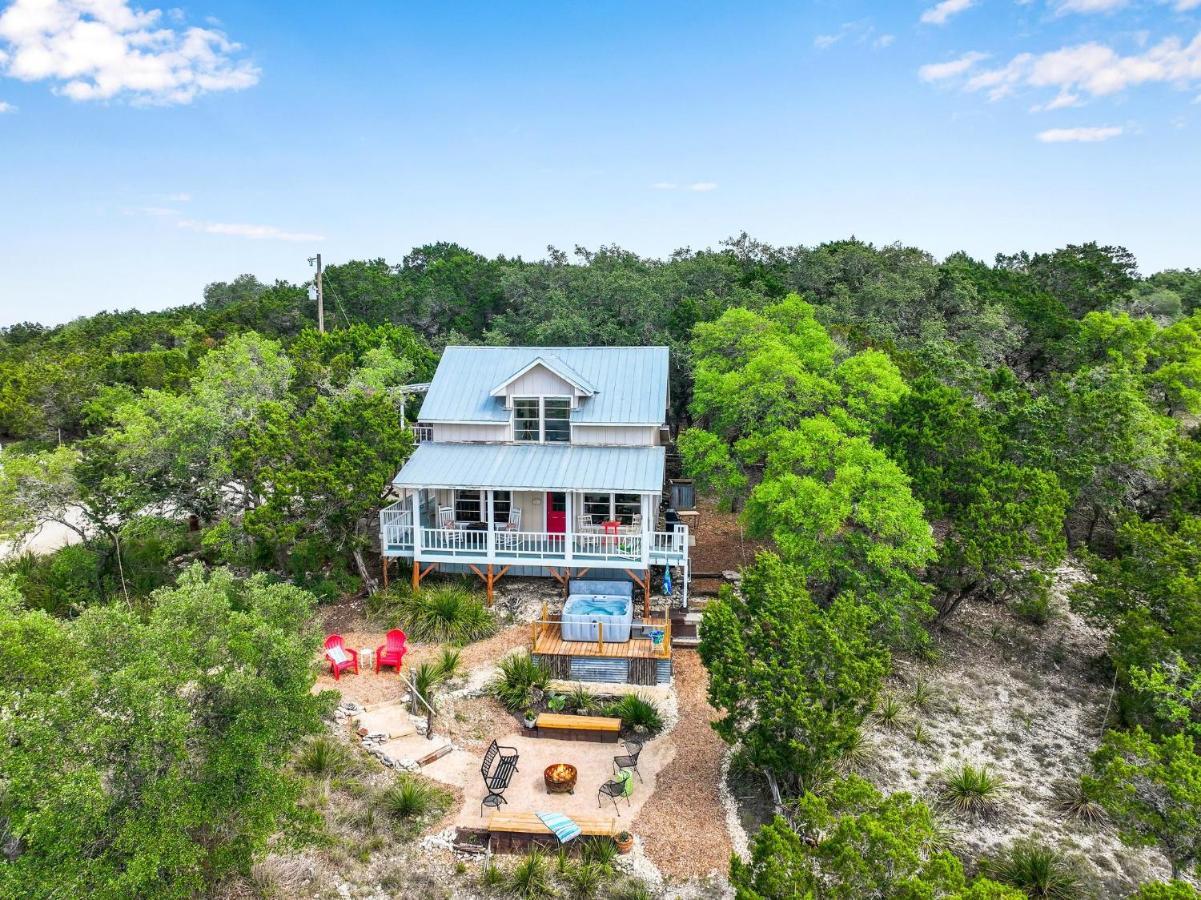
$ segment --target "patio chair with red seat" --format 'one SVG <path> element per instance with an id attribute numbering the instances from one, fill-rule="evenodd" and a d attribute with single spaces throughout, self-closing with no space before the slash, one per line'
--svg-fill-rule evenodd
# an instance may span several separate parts
<path id="1" fill-rule="evenodd" d="M 403 659 L 407 651 L 405 631 L 398 629 L 393 629 L 386 634 L 385 643 L 377 647 L 375 654 L 375 672 L 379 674 L 381 666 L 394 665 L 399 675 L 401 670 Z"/>
<path id="2" fill-rule="evenodd" d="M 355 674 L 359 674 L 358 656 L 357 651 L 345 647 L 342 635 L 334 634 L 327 637 L 325 641 L 325 658 L 329 661 L 334 679 L 339 680 L 340 672 L 346 669 L 352 669 Z"/>

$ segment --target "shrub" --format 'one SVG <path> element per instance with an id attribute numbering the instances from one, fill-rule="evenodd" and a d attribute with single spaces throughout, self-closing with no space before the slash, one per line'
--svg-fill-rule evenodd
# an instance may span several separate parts
<path id="1" fill-rule="evenodd" d="M 566 699 L 567 707 L 577 713 L 581 714 L 585 714 L 596 707 L 597 701 L 594 695 L 587 689 L 581 683 L 566 695 Z"/>
<path id="2" fill-rule="evenodd" d="M 868 763 L 872 756 L 873 746 L 866 738 L 861 731 L 857 731 L 849 735 L 839 759 L 839 769 L 843 771 L 857 771 L 861 769 Z"/>
<path id="3" fill-rule="evenodd" d="M 399 588 L 377 596 L 368 611 L 384 618 L 389 625 L 397 625 L 405 630 L 408 639 L 421 642 L 464 644 L 490 636 L 496 629 L 495 618 L 477 594 L 459 584 L 441 584 L 415 592 L 407 588 Z"/>
<path id="4" fill-rule="evenodd" d="M 1054 792 L 1053 803 L 1055 809 L 1067 818 L 1076 820 L 1089 825 L 1099 824 L 1105 817 L 1104 808 L 1089 796 L 1080 781 L 1065 780 L 1056 785 Z"/>
<path id="5" fill-rule="evenodd" d="M 1019 840 L 995 857 L 985 860 L 982 865 L 983 872 L 992 879 L 1017 888 L 1032 898 L 1048 898 L 1052 900 L 1073 900 L 1087 894 L 1077 865 L 1054 848 L 1029 840 Z"/>
<path id="6" fill-rule="evenodd" d="M 69 615 L 106 600 L 102 582 L 102 562 L 100 554 L 88 544 L 72 544 L 46 555 L 23 554 L 7 564 L 4 569 L 17 577 L 18 587 L 30 608 L 40 609 L 55 615 Z"/>
<path id="7" fill-rule="evenodd" d="M 496 679 L 490 686 L 491 693 L 511 712 L 520 712 L 532 706 L 538 698 L 534 693 L 544 691 L 550 677 L 549 669 L 539 661 L 535 661 L 528 652 L 510 654 L 503 658 L 498 665 L 499 673 Z"/>
<path id="8" fill-rule="evenodd" d="M 405 821 L 417 820 L 441 811 L 446 806 L 446 796 L 427 782 L 407 774 L 402 774 L 396 781 L 381 793 L 381 804 L 386 811 L 395 818 Z"/>
<path id="9" fill-rule="evenodd" d="M 307 740 L 302 746 L 297 758 L 296 765 L 299 770 L 308 774 L 325 777 L 331 777 L 344 773 L 352 767 L 353 759 L 350 749 L 331 735 L 318 735 Z"/>
<path id="10" fill-rule="evenodd" d="M 547 860 L 544 852 L 538 849 L 530 851 L 514 869 L 509 878 L 509 890 L 521 898 L 542 898 L 552 893 L 552 887 Z"/>
<path id="11" fill-rule="evenodd" d="M 1044 590 L 1024 596 L 1016 600 L 1013 605 L 1014 612 L 1023 620 L 1040 628 L 1046 626 L 1055 616 L 1049 593 Z"/>
<path id="12" fill-rule="evenodd" d="M 914 680 L 910 690 L 909 699 L 910 704 L 914 709 L 924 710 L 928 708 L 934 698 L 934 690 L 927 679 L 919 677 Z"/>
<path id="13" fill-rule="evenodd" d="M 1004 779 L 995 773 L 986 765 L 977 767 L 967 763 L 944 774 L 940 797 L 943 804 L 953 812 L 974 816 L 982 816 L 995 812 L 1005 785 Z"/>
<path id="14" fill-rule="evenodd" d="M 1168 882 L 1151 882 L 1143 884 L 1135 894 L 1131 895 L 1130 900 L 1201 900 L 1201 892 L 1188 883 L 1180 880 L 1175 880 Z"/>
<path id="15" fill-rule="evenodd" d="M 655 734 L 663 728 L 662 717 L 654 703 L 636 695 L 628 694 L 604 709 L 605 714 L 612 717 L 620 718 L 624 728 L 636 731 L 644 731 L 649 734 Z"/>
<path id="16" fill-rule="evenodd" d="M 490 859 L 485 862 L 481 871 L 480 880 L 483 887 L 492 889 L 498 888 L 505 883 L 505 873 L 497 866 L 493 860 Z"/>
<path id="17" fill-rule="evenodd" d="M 547 699 L 547 708 L 552 712 L 558 713 L 563 711 L 567 706 L 567 699 L 565 695 L 557 694 L 551 694 Z"/>
<path id="18" fill-rule="evenodd" d="M 615 842 L 611 839 L 606 837 L 594 837 L 583 841 L 580 847 L 581 861 L 587 863 L 598 865 L 607 870 L 611 870 L 618 854 Z"/>

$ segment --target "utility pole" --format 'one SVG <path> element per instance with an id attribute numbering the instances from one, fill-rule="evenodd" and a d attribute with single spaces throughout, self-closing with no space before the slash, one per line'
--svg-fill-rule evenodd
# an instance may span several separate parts
<path id="1" fill-rule="evenodd" d="M 324 325 L 324 313 L 322 279 L 322 260 L 321 255 L 319 252 L 316 256 L 308 259 L 310 265 L 316 264 L 316 274 L 315 283 L 318 317 L 318 324 L 319 332 L 324 334 L 325 330 Z"/>

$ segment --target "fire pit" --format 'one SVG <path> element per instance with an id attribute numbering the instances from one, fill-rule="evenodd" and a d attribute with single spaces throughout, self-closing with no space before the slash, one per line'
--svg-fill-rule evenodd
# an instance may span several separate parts
<path id="1" fill-rule="evenodd" d="M 577 779 L 577 769 L 573 765 L 564 763 L 557 763 L 547 767 L 544 771 L 545 782 L 548 793 L 574 793 L 574 789 Z"/>

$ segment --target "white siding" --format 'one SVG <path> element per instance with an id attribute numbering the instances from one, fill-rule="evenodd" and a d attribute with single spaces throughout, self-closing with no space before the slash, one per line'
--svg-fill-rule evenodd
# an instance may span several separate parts
<path id="1" fill-rule="evenodd" d="M 506 424 L 494 424 L 481 422 L 468 424 L 448 424 L 436 423 L 432 424 L 433 440 L 441 442 L 506 442 L 510 440 L 510 426 Z"/>
<path id="2" fill-rule="evenodd" d="M 574 396 L 575 390 L 571 385 L 541 365 L 537 365 L 509 385 L 506 391 L 507 396 L 511 398 L 517 396 Z"/>
<path id="3" fill-rule="evenodd" d="M 572 442 L 576 444 L 635 446 L 658 446 L 658 428 L 654 426 L 619 426 L 575 425 L 572 432 Z"/>

